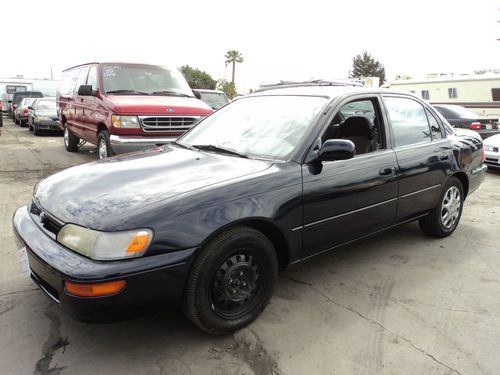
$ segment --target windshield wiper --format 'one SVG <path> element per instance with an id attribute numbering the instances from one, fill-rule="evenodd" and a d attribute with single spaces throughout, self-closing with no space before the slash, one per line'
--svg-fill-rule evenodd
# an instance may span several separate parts
<path id="1" fill-rule="evenodd" d="M 196 149 L 209 151 L 218 152 L 234 155 L 238 156 L 242 158 L 249 158 L 249 156 L 245 154 L 232 149 L 219 146 L 211 145 L 193 145 L 192 147 L 196 148 Z"/>
<path id="2" fill-rule="evenodd" d="M 186 149 L 192 150 L 196 150 L 195 147 L 188 145 L 183 144 L 176 141 L 175 141 L 171 143 L 178 146 L 179 146 Z"/>
<path id="3" fill-rule="evenodd" d="M 193 97 L 191 96 L 180 92 L 172 91 L 165 90 L 163 91 L 156 91 L 151 93 L 150 95 L 169 95 L 187 97 Z"/>
<path id="4" fill-rule="evenodd" d="M 125 89 L 120 89 L 122 90 L 118 90 L 106 91 L 106 94 L 121 94 L 119 93 L 128 94 L 147 95 L 149 95 L 148 93 L 140 91 Z"/>

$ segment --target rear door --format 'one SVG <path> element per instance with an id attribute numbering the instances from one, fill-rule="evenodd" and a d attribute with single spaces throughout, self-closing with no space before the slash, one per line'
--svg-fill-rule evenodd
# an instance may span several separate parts
<path id="1" fill-rule="evenodd" d="M 385 119 L 378 95 L 365 95 L 346 100 L 340 104 L 341 116 L 337 113 L 322 135 L 322 140 L 340 138 L 341 134 L 337 131 L 347 116 L 366 117 L 372 125 L 373 145 L 369 152 L 364 152 L 351 159 L 319 163 L 304 164 L 302 168 L 303 178 L 303 226 L 295 230 L 303 230 L 303 258 L 378 231 L 394 224 L 396 215 L 398 182 L 396 154 L 387 141 Z"/>
<path id="2" fill-rule="evenodd" d="M 445 137 L 440 122 L 426 106 L 413 97 L 390 95 L 384 95 L 383 98 L 388 117 L 399 168 L 399 186 L 397 216 L 398 221 L 406 220 L 426 212 L 434 207 L 451 170 L 452 156 L 452 148 L 449 140 Z"/>

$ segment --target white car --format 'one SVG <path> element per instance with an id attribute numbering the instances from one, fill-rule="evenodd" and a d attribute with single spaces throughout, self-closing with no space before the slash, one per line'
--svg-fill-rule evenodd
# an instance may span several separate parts
<path id="1" fill-rule="evenodd" d="M 488 166 L 500 168 L 500 134 L 498 134 L 487 138 L 483 141 L 484 145 L 485 155 L 485 162 Z"/>

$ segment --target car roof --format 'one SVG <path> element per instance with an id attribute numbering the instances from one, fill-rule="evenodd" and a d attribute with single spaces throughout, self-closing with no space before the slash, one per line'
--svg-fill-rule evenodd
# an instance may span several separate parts
<path id="1" fill-rule="evenodd" d="M 250 96 L 263 96 L 286 95 L 311 96 L 320 96 L 332 99 L 341 96 L 351 94 L 393 94 L 409 96 L 419 98 L 412 93 L 405 91 L 401 91 L 382 88 L 371 88 L 349 85 L 318 85 L 314 84 L 310 85 L 304 85 L 279 86 L 274 86 L 267 88 L 261 89 L 249 95 Z"/>

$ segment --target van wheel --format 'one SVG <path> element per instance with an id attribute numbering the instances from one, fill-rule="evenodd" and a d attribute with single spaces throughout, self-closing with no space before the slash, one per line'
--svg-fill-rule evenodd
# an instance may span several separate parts
<path id="1" fill-rule="evenodd" d="M 106 158 L 114 155 L 114 153 L 110 145 L 110 141 L 109 134 L 106 130 L 104 130 L 99 133 L 98 138 L 98 153 L 99 159 L 104 159 Z"/>
<path id="2" fill-rule="evenodd" d="M 451 177 L 446 184 L 443 189 L 437 204 L 433 210 L 425 217 L 419 220 L 419 224 L 423 232 L 429 236 L 441 238 L 449 236 L 457 227 L 460 220 L 463 208 L 464 196 L 463 188 L 461 182 L 455 177 Z"/>
<path id="3" fill-rule="evenodd" d="M 185 314 L 192 322 L 205 331 L 212 334 L 222 334 L 237 330 L 251 323 L 266 307 L 272 295 L 278 272 L 278 261 L 274 247 L 268 238 L 258 231 L 248 227 L 240 226 L 231 229 L 217 236 L 206 245 L 195 260 L 188 278 L 184 295 L 183 309 Z"/>
<path id="4" fill-rule="evenodd" d="M 71 132 L 66 124 L 64 124 L 64 144 L 67 151 L 71 152 L 75 152 L 78 150 L 78 146 L 80 139 L 77 137 Z"/>

